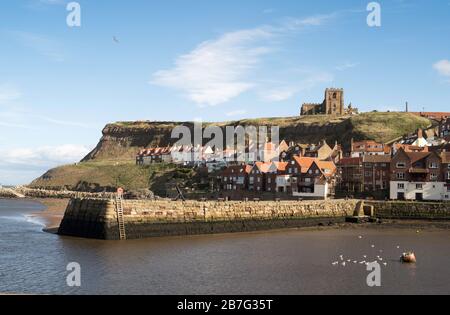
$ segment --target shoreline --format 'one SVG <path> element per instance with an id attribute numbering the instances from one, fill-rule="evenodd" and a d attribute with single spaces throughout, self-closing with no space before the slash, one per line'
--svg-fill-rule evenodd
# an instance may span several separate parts
<path id="1" fill-rule="evenodd" d="M 33 218 L 37 218 L 43 221 L 44 226 L 43 230 L 44 232 L 57 233 L 59 227 L 64 216 L 65 211 L 70 199 L 66 198 L 65 199 L 49 198 L 25 198 L 27 200 L 38 203 L 45 207 L 45 209 L 41 211 L 31 213 L 33 214 L 28 215 Z"/>
<path id="2" fill-rule="evenodd" d="M 383 219 L 381 223 L 365 223 L 361 224 L 345 223 L 338 223 L 327 226 L 316 226 L 297 228 L 273 229 L 259 232 L 271 232 L 290 231 L 294 230 L 301 231 L 310 231 L 343 230 L 366 229 L 373 229 L 380 230 L 396 228 L 401 229 L 405 229 L 416 230 L 417 234 L 423 231 L 435 231 L 450 230 L 450 221 L 420 220 L 415 220 Z M 49 233 L 56 234 L 58 230 L 65 213 L 66 208 L 70 199 L 66 198 L 61 199 L 57 198 L 25 198 L 25 200 L 38 203 L 45 207 L 42 211 L 34 212 L 29 215 L 29 217 L 41 220 L 44 226 L 42 231 Z M 246 234 L 251 232 L 240 232 Z M 237 234 L 235 233 L 224 233 L 227 234 Z"/>

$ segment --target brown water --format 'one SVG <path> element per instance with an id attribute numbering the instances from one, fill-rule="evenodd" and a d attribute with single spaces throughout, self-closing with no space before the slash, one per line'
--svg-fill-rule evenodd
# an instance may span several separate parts
<path id="1" fill-rule="evenodd" d="M 408 294 L 450 294 L 450 231 L 424 231 L 417 234 L 415 230 L 401 229 L 362 229 L 307 231 L 294 230 L 262 233 L 166 238 L 119 242 L 88 240 L 63 237 L 42 232 L 42 224 L 27 219 L 25 215 L 43 208 L 33 202 L 0 200 L 0 292 L 83 294 Z M 382 265 L 382 286 L 378 288 L 369 288 L 366 283 L 367 272 L 365 265 L 349 263 L 345 266 L 332 266 L 342 253 L 346 259 L 374 261 L 378 255 L 389 265 Z M 82 284 L 80 288 L 69 288 L 66 284 L 66 267 L 69 262 L 80 262 Z M 416 265 L 403 265 L 397 261 L 402 252 L 413 248 L 419 260 Z"/>

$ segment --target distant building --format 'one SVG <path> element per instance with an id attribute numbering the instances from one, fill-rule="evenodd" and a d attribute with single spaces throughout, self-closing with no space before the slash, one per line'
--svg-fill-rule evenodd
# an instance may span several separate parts
<path id="1" fill-rule="evenodd" d="M 372 192 L 381 190 L 385 190 L 389 188 L 391 155 L 370 155 L 363 157 L 364 192 Z"/>
<path id="2" fill-rule="evenodd" d="M 350 157 L 354 158 L 375 155 L 391 155 L 391 147 L 385 144 L 370 140 L 367 140 L 355 142 L 354 143 L 353 138 L 351 142 L 351 146 Z"/>
<path id="3" fill-rule="evenodd" d="M 391 164 L 390 198 L 396 200 L 416 200 L 420 201 L 425 200 L 435 201 L 450 200 L 450 189 L 449 182 L 446 178 L 448 175 L 448 156 L 446 152 L 441 153 L 433 152 L 406 152 L 400 149 L 392 159 Z"/>
<path id="4" fill-rule="evenodd" d="M 340 191 L 345 192 L 362 192 L 364 189 L 363 166 L 363 157 L 347 157 L 341 159 L 337 164 L 338 173 L 337 174 L 337 187 Z"/>
<path id="5" fill-rule="evenodd" d="M 448 118 L 442 120 L 439 125 L 439 137 L 447 141 L 450 141 L 450 118 Z"/>
<path id="6" fill-rule="evenodd" d="M 301 116 L 312 115 L 328 115 L 341 116 L 349 114 L 357 114 L 358 110 L 354 108 L 351 104 L 346 108 L 344 102 L 344 90 L 342 89 L 329 88 L 325 90 L 325 97 L 323 103 L 303 103 L 301 110 Z"/>
<path id="7" fill-rule="evenodd" d="M 136 157 L 136 164 L 139 165 L 148 165 L 156 163 L 171 163 L 172 161 L 171 149 L 168 147 L 156 147 L 154 148 L 144 149 L 139 152 Z"/>
<path id="8" fill-rule="evenodd" d="M 450 118 L 450 112 L 413 112 L 412 114 L 434 120 L 440 121 L 443 119 L 445 119 Z"/>

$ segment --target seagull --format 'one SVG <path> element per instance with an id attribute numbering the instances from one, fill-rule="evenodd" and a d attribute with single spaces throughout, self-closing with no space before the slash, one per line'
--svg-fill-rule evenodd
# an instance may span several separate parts
<path id="1" fill-rule="evenodd" d="M 346 262 L 343 262 L 342 265 L 343 266 L 345 267 L 346 266 Z"/>
<path id="2" fill-rule="evenodd" d="M 113 36 L 113 41 L 116 43 L 120 43 L 118 39 L 117 40 L 116 36 Z"/>
<path id="3" fill-rule="evenodd" d="M 354 264 L 357 264 L 357 261 L 353 261 Z"/>
<path id="4" fill-rule="evenodd" d="M 361 261 L 360 264 L 365 264 L 367 262 L 365 261 Z"/>
<path id="5" fill-rule="evenodd" d="M 372 248 L 375 248 L 375 245 L 371 245 Z"/>
<path id="6" fill-rule="evenodd" d="M 386 262 L 382 264 L 385 266 L 387 266 L 387 262 Z"/>
<path id="7" fill-rule="evenodd" d="M 367 255 L 363 255 L 363 258 L 367 258 Z"/>
<path id="8" fill-rule="evenodd" d="M 335 261 L 337 262 L 333 262 L 332 265 L 334 266 L 338 265 L 339 262 Z"/>
<path id="9" fill-rule="evenodd" d="M 400 246 L 397 246 L 397 249 L 400 249 Z"/>
<path id="10" fill-rule="evenodd" d="M 348 259 L 347 262 L 351 262 L 351 259 Z"/>
<path id="11" fill-rule="evenodd" d="M 383 261 L 383 258 L 378 258 L 379 261 Z"/>
<path id="12" fill-rule="evenodd" d="M 360 236 L 359 235 L 359 239 L 362 239 L 364 237 Z"/>

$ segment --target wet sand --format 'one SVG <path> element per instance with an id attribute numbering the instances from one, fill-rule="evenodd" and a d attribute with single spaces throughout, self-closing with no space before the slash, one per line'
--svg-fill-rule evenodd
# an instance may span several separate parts
<path id="1" fill-rule="evenodd" d="M 45 229 L 46 232 L 57 232 L 64 215 L 67 206 L 70 199 L 45 198 L 46 199 L 31 199 L 41 204 L 47 208 L 43 211 L 33 213 L 29 216 L 38 218 L 42 220 L 46 226 Z"/>

